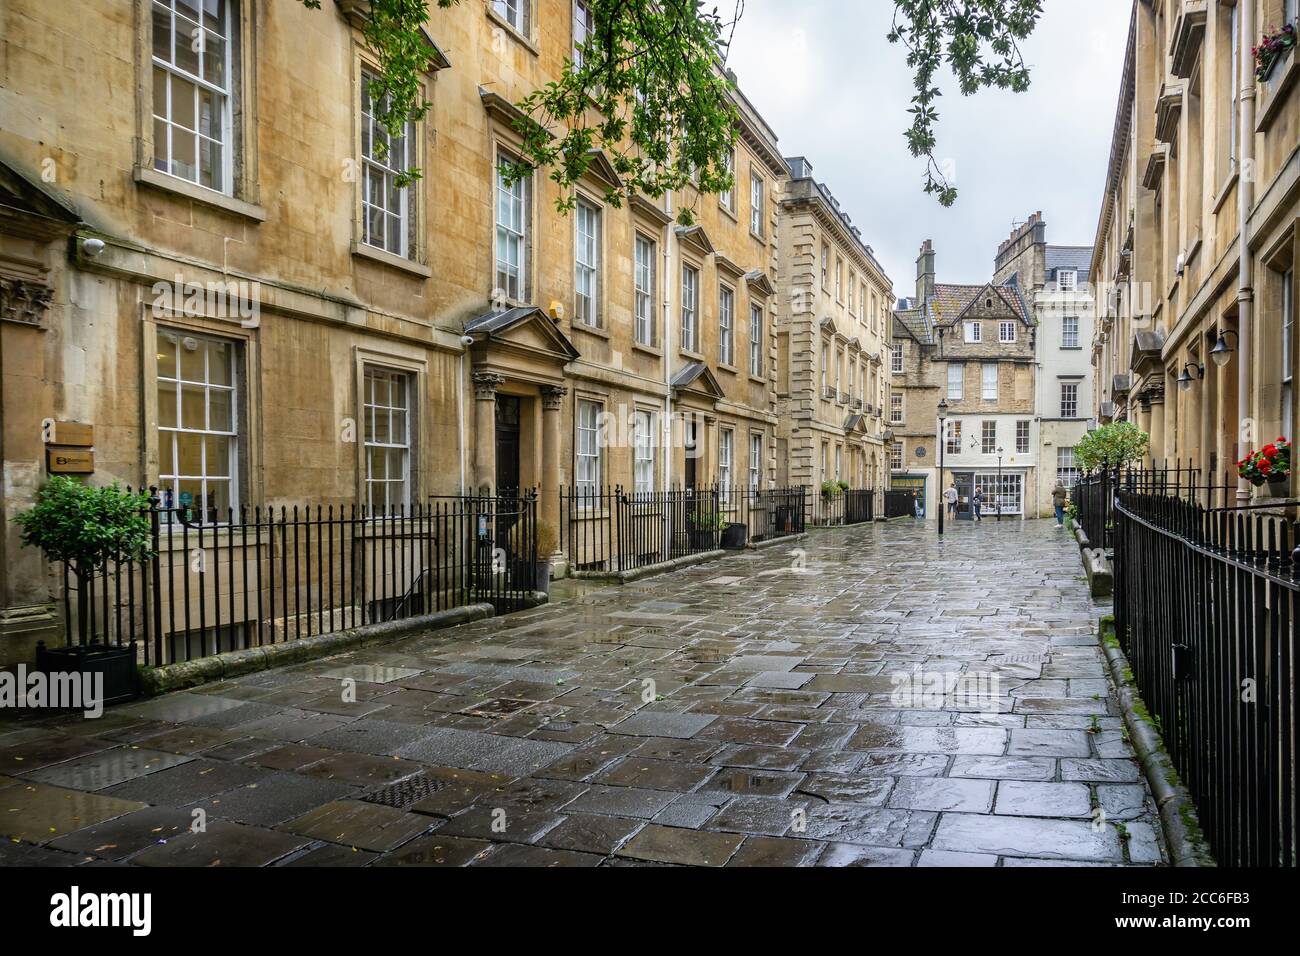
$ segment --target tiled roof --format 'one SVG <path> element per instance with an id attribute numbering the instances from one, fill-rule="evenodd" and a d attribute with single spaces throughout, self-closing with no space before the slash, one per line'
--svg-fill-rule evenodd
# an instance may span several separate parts
<path id="1" fill-rule="evenodd" d="M 922 344 L 933 344 L 932 328 L 922 310 L 918 309 L 898 310 L 893 313 L 894 321 L 894 336 L 910 336 Z"/>
<path id="2" fill-rule="evenodd" d="M 1060 269 L 1077 271 L 1081 278 L 1086 276 L 1090 269 L 1093 252 L 1093 246 L 1060 246 L 1048 245 L 1045 251 L 1045 270 L 1049 279 L 1054 279 L 1056 270 Z"/>
<path id="3" fill-rule="evenodd" d="M 934 298 L 930 300 L 931 318 L 936 323 L 951 324 L 978 295 L 991 286 L 987 284 L 975 285 L 935 284 Z M 992 287 L 1009 307 L 1024 321 L 1029 322 L 1028 311 L 1014 283 L 1010 283 L 1001 287 Z"/>

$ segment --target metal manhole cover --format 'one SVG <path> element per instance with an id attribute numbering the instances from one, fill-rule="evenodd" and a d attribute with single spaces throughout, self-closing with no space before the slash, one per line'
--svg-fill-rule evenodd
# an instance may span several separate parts
<path id="1" fill-rule="evenodd" d="M 447 787 L 447 783 L 440 779 L 422 774 L 416 775 L 378 789 L 360 798 L 364 802 L 381 805 L 404 811 L 434 793 L 443 790 Z"/>

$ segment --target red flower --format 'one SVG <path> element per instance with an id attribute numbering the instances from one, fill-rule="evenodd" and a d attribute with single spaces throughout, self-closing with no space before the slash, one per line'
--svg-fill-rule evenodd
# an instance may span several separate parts
<path id="1" fill-rule="evenodd" d="M 1267 475 L 1272 469 L 1271 464 L 1267 461 L 1262 461 L 1258 466 L 1258 470 L 1263 474 Z"/>
<path id="2" fill-rule="evenodd" d="M 1278 449 L 1274 444 L 1265 445 L 1261 451 L 1262 455 L 1271 461 L 1276 458 Z"/>

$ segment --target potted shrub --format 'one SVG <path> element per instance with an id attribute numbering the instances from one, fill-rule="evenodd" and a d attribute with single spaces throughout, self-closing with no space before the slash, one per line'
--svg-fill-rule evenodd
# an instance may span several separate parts
<path id="1" fill-rule="evenodd" d="M 725 549 L 732 550 L 741 550 L 746 547 L 748 539 L 748 527 L 745 523 L 729 522 L 725 526 L 722 531 L 721 546 Z"/>
<path id="2" fill-rule="evenodd" d="M 76 581 L 77 635 L 65 634 L 66 647 L 50 648 L 38 643 L 36 667 L 46 672 L 103 674 L 105 704 L 130 698 L 138 693 L 134 639 L 122 646 L 95 642 L 88 595 L 93 576 L 106 567 L 108 561 L 143 560 L 152 556 L 149 496 L 121 488 L 118 484 L 96 488 L 64 476 L 54 476 L 40 490 L 33 508 L 14 516 L 23 545 L 39 548 L 51 562 L 64 562 Z"/>
<path id="3" fill-rule="evenodd" d="M 822 497 L 828 499 L 839 495 L 843 489 L 839 481 L 829 479 L 822 482 L 820 489 Z"/>
<path id="4" fill-rule="evenodd" d="M 720 511 L 698 509 L 688 513 L 688 520 L 691 550 L 709 550 L 715 547 L 719 533 L 724 530 L 727 524 L 725 517 Z"/>
<path id="5" fill-rule="evenodd" d="M 1237 462 L 1239 476 L 1249 481 L 1253 486 L 1263 488 L 1270 497 L 1285 497 L 1289 491 L 1291 472 L 1291 447 L 1287 439 L 1279 437 L 1275 442 L 1265 445 L 1259 450 L 1248 453 L 1244 458 Z"/>
<path id="6" fill-rule="evenodd" d="M 1143 458 L 1149 445 L 1149 436 L 1131 422 L 1118 422 L 1105 425 L 1088 432 L 1075 444 L 1075 460 L 1086 471 L 1119 469 Z"/>

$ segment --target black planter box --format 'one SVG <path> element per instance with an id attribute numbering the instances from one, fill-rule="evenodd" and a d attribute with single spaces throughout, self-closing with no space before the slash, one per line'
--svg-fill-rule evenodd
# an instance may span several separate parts
<path id="1" fill-rule="evenodd" d="M 139 693 L 135 643 L 119 646 L 96 644 L 49 648 L 41 641 L 36 648 L 36 668 L 43 673 L 86 673 L 103 675 L 103 706 L 135 699 Z"/>
<path id="2" fill-rule="evenodd" d="M 722 548 L 730 550 L 740 550 L 745 548 L 747 543 L 748 529 L 747 525 L 742 523 L 731 523 L 726 526 L 722 533 L 722 538 L 721 542 Z"/>
<path id="3" fill-rule="evenodd" d="M 716 549 L 717 532 L 710 530 L 695 529 L 690 531 L 689 536 L 691 550 L 694 552 L 700 552 Z"/>

